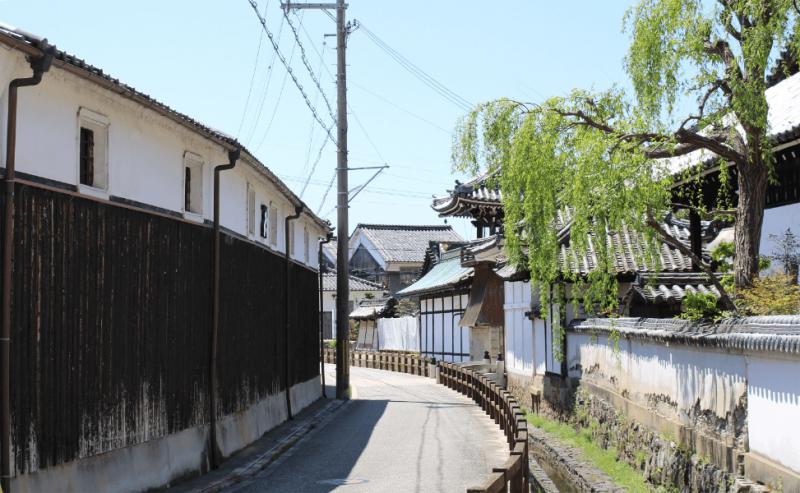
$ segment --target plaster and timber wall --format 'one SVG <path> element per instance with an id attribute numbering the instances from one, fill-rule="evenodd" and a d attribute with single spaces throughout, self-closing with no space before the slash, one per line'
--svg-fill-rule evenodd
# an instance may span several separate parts
<path id="1" fill-rule="evenodd" d="M 14 491 L 136 491 L 158 487 L 181 476 L 198 473 L 208 468 L 210 290 L 211 230 L 208 226 L 30 185 L 20 185 L 17 190 L 16 256 L 12 316 L 12 430 Z M 317 275 L 312 269 L 294 262 L 290 264 L 288 293 L 285 289 L 285 260 L 262 245 L 223 233 L 219 354 L 218 442 L 224 457 L 242 448 L 285 419 L 285 363 L 289 357 L 289 381 L 296 412 L 320 396 L 318 331 L 317 304 Z M 289 352 L 284 351 L 284 330 L 289 324 Z M 123 470 L 138 472 L 124 475 L 130 482 L 118 482 Z M 289 297 L 289 319 L 284 315 L 284 300 Z"/>
<path id="2" fill-rule="evenodd" d="M 214 166 L 228 162 L 227 148 L 207 130 L 180 123 L 190 118 L 170 111 L 174 119 L 152 109 L 159 103 L 130 97 L 132 89 L 104 76 L 98 69 L 66 68 L 62 59 L 45 75 L 40 85 L 20 90 L 17 129 L 17 168 L 15 254 L 12 317 L 12 488 L 16 491 L 139 491 L 160 487 L 180 477 L 208 469 L 210 412 L 218 418 L 217 439 L 223 457 L 245 446 L 286 418 L 285 392 L 289 391 L 295 412 L 319 397 L 318 299 L 316 238 L 327 233 L 326 225 L 307 211 L 295 222 L 288 291 L 282 254 L 286 244 L 284 221 L 299 200 L 265 168 L 245 151 L 234 169 L 221 174 L 221 291 L 219 353 L 219 396 L 217 409 L 209 410 L 209 353 L 211 313 L 211 230 Z M 80 184 L 78 148 L 81 116 L 89 111 L 107 123 L 107 182 L 97 189 Z M 31 74 L 22 54 L 0 42 L 0 124 L 6 133 L 9 80 Z M 188 153 L 200 160 L 202 198 L 199 212 L 184 211 L 184 158 Z M 260 204 L 278 212 L 270 217 L 269 238 L 259 236 Z M 0 145 L 1 161 L 6 162 L 5 140 Z M 103 79 L 112 89 L 94 82 Z M 287 390 L 285 360 L 289 362 Z M 289 299 L 288 319 L 283 309 Z"/>
<path id="3" fill-rule="evenodd" d="M 567 361 L 570 379 L 579 381 L 581 391 L 620 412 L 624 417 L 669 440 L 715 466 L 725 474 L 743 474 L 747 478 L 774 485 L 782 484 L 783 491 L 797 491 L 800 487 L 800 433 L 795 423 L 800 413 L 800 385 L 796 377 L 800 372 L 800 317 L 755 317 L 728 321 L 714 325 L 698 325 L 675 319 L 593 319 L 572 324 L 567 337 Z M 598 412 L 602 422 L 612 422 L 602 404 L 588 407 Z M 615 436 L 625 436 L 618 429 Z"/>

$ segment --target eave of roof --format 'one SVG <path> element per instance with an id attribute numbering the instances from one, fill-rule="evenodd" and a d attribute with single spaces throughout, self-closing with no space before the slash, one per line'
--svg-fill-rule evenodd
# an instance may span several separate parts
<path id="1" fill-rule="evenodd" d="M 424 276 L 411 285 L 398 292 L 397 296 L 415 296 L 448 290 L 466 283 L 472 276 L 474 272 L 473 267 L 461 267 L 459 250 L 445 253 L 442 260 L 431 268 Z"/>
<path id="2" fill-rule="evenodd" d="M 317 216 L 296 194 L 247 149 L 233 137 L 207 126 L 185 114 L 181 113 L 109 75 L 99 68 L 89 64 L 83 60 L 62 50 L 56 50 L 53 66 L 57 67 L 94 83 L 146 107 L 186 128 L 203 136 L 229 151 L 241 149 L 242 155 L 251 166 L 269 181 L 295 205 L 303 207 L 307 215 L 324 230 L 331 230 L 330 223 Z M 45 39 L 10 26 L 0 23 L 0 42 L 25 54 L 35 57 L 42 56 L 43 52 L 40 47 Z"/>

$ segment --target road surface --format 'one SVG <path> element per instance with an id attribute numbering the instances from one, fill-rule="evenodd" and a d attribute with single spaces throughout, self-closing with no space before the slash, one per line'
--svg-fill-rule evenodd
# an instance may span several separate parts
<path id="1" fill-rule="evenodd" d="M 351 368 L 352 400 L 339 410 L 333 419 L 308 435 L 262 472 L 225 490 L 226 493 L 293 492 L 460 492 L 483 481 L 495 465 L 499 465 L 507 458 L 508 450 L 502 431 L 471 400 L 427 378 L 373 369 Z M 326 374 L 329 381 L 333 380 L 335 367 L 326 364 Z"/>

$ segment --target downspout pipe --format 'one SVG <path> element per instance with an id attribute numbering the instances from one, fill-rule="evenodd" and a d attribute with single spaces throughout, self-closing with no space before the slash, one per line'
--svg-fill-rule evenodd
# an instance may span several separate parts
<path id="1" fill-rule="evenodd" d="M 304 210 L 304 206 L 301 204 L 295 206 L 295 214 L 285 218 L 284 234 L 286 239 L 285 244 L 285 266 L 284 289 L 284 380 L 287 414 L 287 419 L 293 420 L 291 401 L 291 392 L 289 369 L 289 353 L 290 347 L 289 343 L 290 329 L 290 310 L 289 305 L 290 299 L 289 295 L 290 283 L 290 273 L 291 251 L 292 239 L 289 234 L 289 226 L 290 222 L 298 219 Z"/>
<path id="2" fill-rule="evenodd" d="M 330 231 L 325 238 L 321 238 L 319 242 L 318 259 L 319 283 L 319 335 L 320 357 L 320 368 L 322 391 L 322 396 L 326 398 L 326 390 L 324 366 L 324 343 L 323 320 L 324 307 L 323 290 L 323 276 L 325 269 L 323 255 L 323 245 L 328 243 L 333 239 L 333 235 Z"/>
<path id="3" fill-rule="evenodd" d="M 0 379 L 0 398 L 2 402 L 0 412 L 0 439 L 2 443 L 0 454 L 0 487 L 4 493 L 10 492 L 11 468 L 11 411 L 10 396 L 11 374 L 11 321 L 14 251 L 15 178 L 15 167 L 18 88 L 38 85 L 41 81 L 44 73 L 50 69 L 55 52 L 55 47 L 48 44 L 45 39 L 39 43 L 42 55 L 36 58 L 28 57 L 28 61 L 33 71 L 32 77 L 14 79 L 9 83 L 8 98 L 7 137 L 4 197 L 3 245 L 2 262 L 2 331 L 0 335 L 0 371 L 3 375 Z"/>
<path id="4" fill-rule="evenodd" d="M 218 468 L 221 457 L 217 440 L 217 424 L 218 370 L 217 363 L 219 332 L 220 306 L 220 178 L 221 172 L 233 169 L 239 159 L 241 150 L 237 148 L 228 152 L 228 164 L 219 165 L 214 168 L 213 217 L 212 264 L 212 320 L 209 359 L 209 373 L 208 377 L 209 389 L 208 409 L 209 417 L 209 454 L 210 464 L 213 469 Z"/>

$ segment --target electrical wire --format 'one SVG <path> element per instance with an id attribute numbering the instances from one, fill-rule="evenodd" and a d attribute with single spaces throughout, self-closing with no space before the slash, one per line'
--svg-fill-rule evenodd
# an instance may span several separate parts
<path id="1" fill-rule="evenodd" d="M 271 83 L 272 77 L 274 72 L 273 68 L 277 56 L 277 52 L 273 52 L 272 58 L 267 68 L 266 80 L 259 100 L 257 113 L 248 133 L 247 142 L 250 144 L 260 121 L 263 110 Z M 281 19 L 277 33 L 277 39 L 280 41 L 285 20 Z M 290 56 L 290 64 L 293 57 L 293 51 Z M 281 88 L 281 93 L 284 91 Z"/>
<path id="2" fill-rule="evenodd" d="M 310 99 L 297 78 L 294 74 L 290 65 L 280 51 L 277 43 L 274 38 L 272 32 L 268 29 L 265 18 L 260 14 L 256 0 L 248 0 L 255 14 L 258 18 L 274 49 L 279 59 L 289 74 L 298 90 L 301 94 L 307 106 L 316 120 L 325 131 L 329 139 L 336 145 L 336 140 L 333 136 L 331 130 L 333 124 L 328 125 L 321 119 L 315 107 L 311 104 Z"/>
<path id="3" fill-rule="evenodd" d="M 255 61 L 247 95 L 239 126 L 236 134 L 237 140 L 239 136 L 249 108 L 249 104 L 254 84 L 259 62 L 261 50 L 263 43 L 263 30 L 259 30 L 259 37 Z M 264 9 L 265 15 L 269 5 L 269 0 L 267 0 Z"/>
<path id="4" fill-rule="evenodd" d="M 350 78 L 347 85 L 356 87 L 380 100 L 413 117 L 428 124 L 429 125 L 448 134 L 452 133 L 451 132 L 424 117 L 410 111 L 393 102 L 387 98 L 356 82 Z"/>
<path id="5" fill-rule="evenodd" d="M 332 120 L 336 121 L 337 119 L 331 104 L 324 91 L 322 88 L 318 77 L 312 68 L 310 63 L 307 58 L 305 48 L 300 38 L 299 33 L 289 17 L 288 12 L 284 12 L 284 17 L 289 26 L 292 31 L 298 47 L 300 48 L 301 59 L 309 74 L 309 75 L 317 88 L 323 99 L 328 110 L 330 116 Z"/>
<path id="6" fill-rule="evenodd" d="M 363 30 L 371 41 L 410 73 L 430 88 L 455 105 L 465 111 L 469 111 L 473 108 L 473 104 L 445 86 L 398 52 L 379 37 L 362 23 L 359 23 L 360 30 Z"/>

